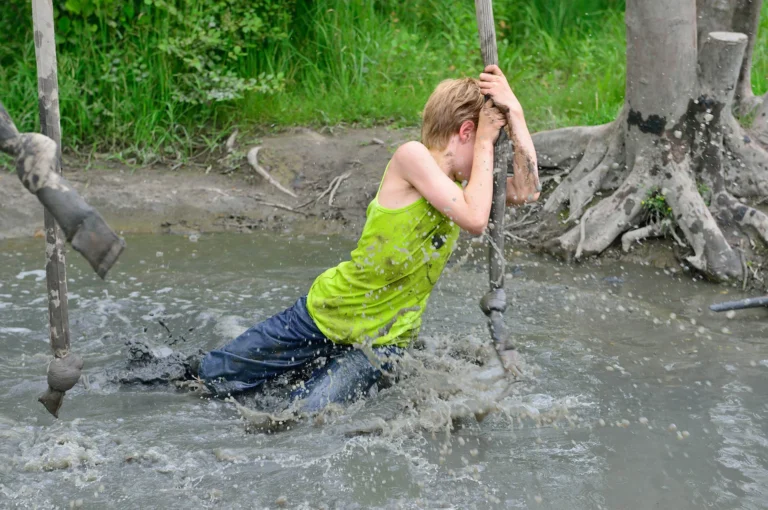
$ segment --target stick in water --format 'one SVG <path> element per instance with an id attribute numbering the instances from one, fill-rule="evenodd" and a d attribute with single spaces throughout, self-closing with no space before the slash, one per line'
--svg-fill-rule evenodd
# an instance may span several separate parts
<path id="1" fill-rule="evenodd" d="M 89 207 L 61 176 L 60 157 L 61 136 L 53 10 L 51 0 L 32 0 L 32 6 L 35 50 L 37 67 L 39 107 L 42 135 L 19 134 L 4 108 L 0 104 L 0 145 L 3 150 L 16 156 L 19 176 L 24 184 L 46 206 L 44 216 L 46 244 L 46 273 L 48 297 L 50 343 L 54 356 L 47 369 L 48 390 L 38 399 L 52 415 L 57 417 L 66 391 L 72 388 L 80 378 L 84 361 L 70 350 L 70 335 L 68 319 L 66 268 L 63 248 L 65 236 L 79 252 L 86 256 L 94 269 L 103 278 L 124 248 L 124 244 L 93 209 Z"/>

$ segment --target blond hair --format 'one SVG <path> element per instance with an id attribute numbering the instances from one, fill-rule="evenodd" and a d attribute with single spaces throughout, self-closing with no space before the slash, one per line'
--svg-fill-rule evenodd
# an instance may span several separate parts
<path id="1" fill-rule="evenodd" d="M 457 134 L 464 121 L 471 120 L 477 126 L 481 109 L 484 103 L 484 99 L 479 87 L 478 80 L 470 78 L 444 80 L 438 85 L 429 98 L 423 110 L 421 135 L 423 144 L 430 149 L 442 149 L 446 147 L 452 135 Z"/>

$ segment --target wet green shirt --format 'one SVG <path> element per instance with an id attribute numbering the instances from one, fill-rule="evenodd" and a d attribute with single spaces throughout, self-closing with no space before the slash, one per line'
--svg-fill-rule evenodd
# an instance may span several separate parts
<path id="1" fill-rule="evenodd" d="M 439 212 L 422 197 L 410 205 L 397 209 L 385 208 L 378 203 L 378 193 L 367 208 L 365 226 L 356 249 L 351 252 L 351 259 L 322 273 L 314 282 L 309 292 L 307 302 L 309 313 L 322 333 L 333 342 L 347 344 L 362 343 L 373 339 L 373 345 L 393 345 L 406 346 L 418 333 L 421 323 L 421 317 L 433 287 L 441 274 L 456 244 L 460 229 L 455 223 Z"/>

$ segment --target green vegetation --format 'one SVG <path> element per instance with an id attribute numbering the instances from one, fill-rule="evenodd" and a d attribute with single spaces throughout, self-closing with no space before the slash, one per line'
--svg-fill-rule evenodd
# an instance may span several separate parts
<path id="1" fill-rule="evenodd" d="M 663 220 L 672 218 L 672 210 L 666 201 L 666 197 L 659 188 L 654 187 L 648 191 L 645 199 L 640 203 L 647 212 L 651 223 L 657 223 Z"/>
<path id="2" fill-rule="evenodd" d="M 420 110 L 433 87 L 444 78 L 478 74 L 481 68 L 473 2 L 374 0 L 67 0 L 56 3 L 62 124 L 66 146 L 77 149 L 87 146 L 100 151 L 134 148 L 145 154 L 191 152 L 228 134 L 233 125 L 275 127 L 294 125 L 373 124 L 418 125 Z M 532 130 L 605 122 L 614 118 L 622 103 L 624 82 L 624 49 L 623 0 L 495 0 L 500 60 L 526 110 Z M 0 52 L 0 88 L 4 102 L 23 130 L 37 128 L 35 63 L 29 0 L 6 0 L 0 12 L 0 33 L 6 34 Z M 753 73 L 756 91 L 768 89 L 768 55 L 758 50 Z M 768 16 L 766 12 L 757 49 L 768 46 Z"/>
<path id="3" fill-rule="evenodd" d="M 655 187 L 648 190 L 646 197 L 641 203 L 648 215 L 650 223 L 659 223 L 665 220 L 674 223 L 673 213 L 672 209 L 667 202 L 666 198 L 661 189 Z M 711 189 L 704 183 L 700 181 L 697 185 L 698 191 L 707 206 L 710 206 L 711 196 Z"/>

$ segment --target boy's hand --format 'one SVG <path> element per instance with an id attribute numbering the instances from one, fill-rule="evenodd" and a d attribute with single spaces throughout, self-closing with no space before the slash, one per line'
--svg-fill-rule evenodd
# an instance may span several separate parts
<path id="1" fill-rule="evenodd" d="M 512 91 L 505 76 L 501 70 L 497 65 L 488 65 L 480 76 L 479 84 L 481 92 L 485 95 L 489 95 L 493 100 L 495 105 L 501 112 L 522 115 L 523 111 L 520 103 Z"/>
<path id="2" fill-rule="evenodd" d="M 506 124 L 506 116 L 490 101 L 486 101 L 480 113 L 477 131 L 476 140 L 482 142 L 488 142 L 494 144 L 499 135 L 500 131 Z"/>

